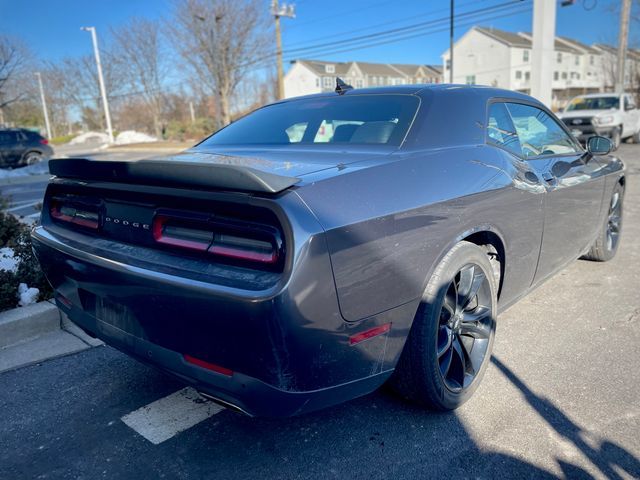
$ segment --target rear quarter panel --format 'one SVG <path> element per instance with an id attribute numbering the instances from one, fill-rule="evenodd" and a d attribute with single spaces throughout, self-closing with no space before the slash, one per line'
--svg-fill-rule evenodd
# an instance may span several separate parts
<path id="1" fill-rule="evenodd" d="M 416 308 L 429 278 L 437 263 L 458 240 L 476 231 L 485 230 L 492 231 L 501 238 L 506 250 L 506 266 L 501 300 L 507 301 L 519 295 L 531 285 L 539 252 L 543 218 L 542 207 L 544 188 L 527 173 L 528 166 L 505 152 L 491 147 L 480 145 L 465 147 L 411 152 L 392 156 L 388 162 L 367 168 L 347 167 L 340 175 L 303 186 L 296 191 L 315 214 L 325 230 L 342 316 L 350 322 L 414 301 Z"/>

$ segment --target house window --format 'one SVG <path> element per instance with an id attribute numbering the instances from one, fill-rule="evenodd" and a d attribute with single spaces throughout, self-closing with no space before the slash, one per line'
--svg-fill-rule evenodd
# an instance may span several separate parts
<path id="1" fill-rule="evenodd" d="M 375 85 L 379 84 L 377 82 L 377 77 L 375 76 L 370 77 L 371 79 L 371 85 Z"/>
<path id="2" fill-rule="evenodd" d="M 355 83 L 356 83 L 356 88 L 363 88 L 364 83 L 363 80 L 364 79 L 357 79 Z"/>
<path id="3" fill-rule="evenodd" d="M 567 79 L 567 72 L 562 72 L 562 79 L 565 80 Z"/>
<path id="4" fill-rule="evenodd" d="M 448 70 L 450 69 L 450 65 L 451 63 L 450 59 L 448 59 L 446 60 L 445 69 Z"/>
<path id="5" fill-rule="evenodd" d="M 558 81 L 559 79 L 559 72 L 557 71 L 554 72 L 554 77 L 553 77 L 555 81 Z"/>
<path id="6" fill-rule="evenodd" d="M 335 65 L 327 64 L 329 65 L 325 65 L 325 72 L 328 73 L 335 73 Z"/>
<path id="7" fill-rule="evenodd" d="M 331 88 L 333 84 L 332 79 L 331 77 L 323 77 L 323 87 L 327 88 Z"/>
<path id="8" fill-rule="evenodd" d="M 528 62 L 529 60 L 529 50 L 523 50 L 523 62 Z"/>
<path id="9" fill-rule="evenodd" d="M 518 70 L 515 73 L 515 77 L 518 81 L 519 80 L 522 78 L 522 71 Z"/>
<path id="10" fill-rule="evenodd" d="M 559 52 L 557 54 L 557 63 L 561 63 L 562 61 L 562 54 L 563 53 Z"/>
<path id="11" fill-rule="evenodd" d="M 320 87 L 320 78 L 316 77 L 315 81 L 316 85 L 316 87 Z"/>
<path id="12" fill-rule="evenodd" d="M 525 80 L 528 81 L 530 80 L 530 72 L 528 71 L 526 72 L 525 73 Z"/>
<path id="13" fill-rule="evenodd" d="M 470 76 L 466 76 L 465 81 L 466 84 L 471 85 L 475 84 L 475 75 L 468 75 Z"/>
<path id="14" fill-rule="evenodd" d="M 580 58 L 577 54 L 575 57 L 575 65 L 579 65 L 580 63 Z"/>
<path id="15" fill-rule="evenodd" d="M 590 65 L 592 65 L 593 67 L 594 63 L 594 56 L 592 55 L 590 55 L 589 60 Z"/>

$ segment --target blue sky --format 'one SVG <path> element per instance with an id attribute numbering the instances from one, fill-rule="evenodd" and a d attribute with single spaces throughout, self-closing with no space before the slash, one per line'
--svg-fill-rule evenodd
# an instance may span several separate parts
<path id="1" fill-rule="evenodd" d="M 283 19 L 283 50 L 320 43 L 330 44 L 315 53 L 300 53 L 301 57 L 341 61 L 352 60 L 405 63 L 441 63 L 440 55 L 448 46 L 448 32 L 444 31 L 365 49 L 337 53 L 342 39 L 439 19 L 448 16 L 449 0 L 297 0 L 296 5 L 297 19 Z M 0 31 L 22 37 L 40 59 L 54 60 L 59 58 L 91 53 L 90 36 L 79 27 L 87 24 L 97 27 L 98 35 L 106 35 L 109 27 L 121 25 L 131 16 L 161 18 L 169 16 L 172 8 L 172 0 L 62 0 L 54 2 L 47 0 L 0 0 Z M 576 0 L 575 5 L 558 9 L 557 34 L 574 38 L 586 43 L 616 41 L 618 18 L 610 9 L 618 0 Z M 532 1 L 526 0 L 521 5 L 501 12 L 488 12 L 482 18 L 459 20 L 465 24 L 473 20 L 479 24 L 514 31 L 531 31 Z M 459 14 L 473 10 L 502 4 L 507 0 L 455 0 Z M 640 40 L 632 25 L 630 39 L 633 43 Z M 457 31 L 456 38 L 470 27 L 462 25 Z M 495 18 L 518 10 L 525 10 L 517 15 Z M 442 30 L 444 25 L 436 24 L 430 30 Z M 378 43 L 375 37 L 366 43 Z M 270 0 L 263 0 L 267 10 Z M 385 38 L 396 38 L 400 33 Z"/>

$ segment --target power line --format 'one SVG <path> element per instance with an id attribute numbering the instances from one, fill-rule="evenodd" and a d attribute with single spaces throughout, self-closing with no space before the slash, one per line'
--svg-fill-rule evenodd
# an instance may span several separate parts
<path id="1" fill-rule="evenodd" d="M 321 40 L 330 39 L 339 42 L 340 40 L 339 35 L 350 34 L 370 30 L 388 25 L 400 23 L 424 17 L 429 17 L 438 13 L 449 10 L 446 8 L 442 8 L 427 12 L 421 13 L 408 17 L 404 17 L 356 29 L 338 32 L 307 40 L 303 42 L 293 44 L 294 47 L 301 46 Z M 459 7 L 464 7 L 471 4 L 476 4 L 480 1 L 487 1 L 485 0 L 470 0 L 460 4 Z M 285 32 L 289 30 L 285 28 Z"/>
<path id="2" fill-rule="evenodd" d="M 345 47 L 349 44 L 357 44 L 348 46 L 351 48 L 356 49 L 358 43 L 362 43 L 375 38 L 386 37 L 400 33 L 409 33 L 449 22 L 449 15 L 441 18 L 407 26 L 355 37 L 337 42 L 318 44 L 311 47 L 284 50 L 282 53 L 292 59 L 291 53 L 296 51 L 295 56 L 312 55 L 322 55 L 325 51 L 310 53 L 316 50 L 321 50 L 330 47 L 332 53 L 350 51 L 340 47 Z M 522 0 L 514 0 L 503 3 L 493 6 L 469 11 L 459 14 L 457 18 L 464 18 L 476 16 L 499 10 L 507 10 L 523 4 Z M 242 68 L 262 63 L 264 60 L 273 58 L 275 54 L 271 53 L 241 65 L 237 68 Z M 414 38 L 423 34 L 421 34 L 408 37 L 395 37 L 386 43 L 392 43 L 408 38 Z M 381 45 L 385 43 L 377 42 L 373 44 L 367 43 L 363 48 L 370 46 Z M 491 20 L 492 18 L 485 19 L 475 19 L 474 22 L 486 20 Z"/>
<path id="3" fill-rule="evenodd" d="M 334 50 L 334 49 L 325 51 L 320 53 L 316 53 L 316 55 L 322 55 L 328 53 L 342 53 L 352 51 L 365 49 L 377 46 L 389 44 L 420 37 L 443 32 L 448 31 L 449 26 L 426 32 L 422 32 L 389 40 L 343 49 Z M 522 9 L 516 11 L 483 19 L 481 20 L 491 20 L 508 17 L 524 13 L 528 13 L 528 9 Z M 458 27 L 463 27 L 475 25 L 476 21 L 475 20 L 467 23 L 459 24 Z M 296 57 L 289 57 L 288 60 L 294 59 Z"/>
<path id="4" fill-rule="evenodd" d="M 405 26 L 358 36 L 340 40 L 332 43 L 333 45 L 337 44 L 341 46 L 346 44 L 383 36 L 387 36 L 414 30 L 418 30 L 439 23 L 449 21 L 449 15 L 436 19 Z M 463 18 L 493 11 L 507 9 L 523 3 L 521 0 L 513 0 L 489 7 L 472 10 L 458 14 L 456 18 Z M 296 51 L 312 50 L 321 47 L 327 46 L 327 42 L 307 47 L 302 47 L 284 50 L 283 53 L 289 53 Z"/>

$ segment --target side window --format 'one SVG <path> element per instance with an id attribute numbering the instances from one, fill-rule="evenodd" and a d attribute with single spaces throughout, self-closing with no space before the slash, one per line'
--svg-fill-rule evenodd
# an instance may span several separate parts
<path id="1" fill-rule="evenodd" d="M 624 98 L 624 107 L 626 111 L 635 109 L 636 107 L 633 101 L 630 97 L 626 96 Z"/>
<path id="2" fill-rule="evenodd" d="M 518 156 L 522 156 L 522 152 L 519 140 L 517 134 L 506 107 L 504 103 L 495 103 L 490 106 L 489 111 L 487 127 L 487 135 L 489 143 L 503 148 Z"/>
<path id="3" fill-rule="evenodd" d="M 508 103 L 507 107 L 519 138 L 524 157 L 535 157 L 540 155 L 576 153 L 580 150 L 572 139 L 553 118 L 541 109 L 527 105 Z"/>
<path id="4" fill-rule="evenodd" d="M 0 132 L 0 144 L 14 144 L 18 142 L 18 136 L 16 132 L 12 131 L 7 131 L 3 132 Z"/>

